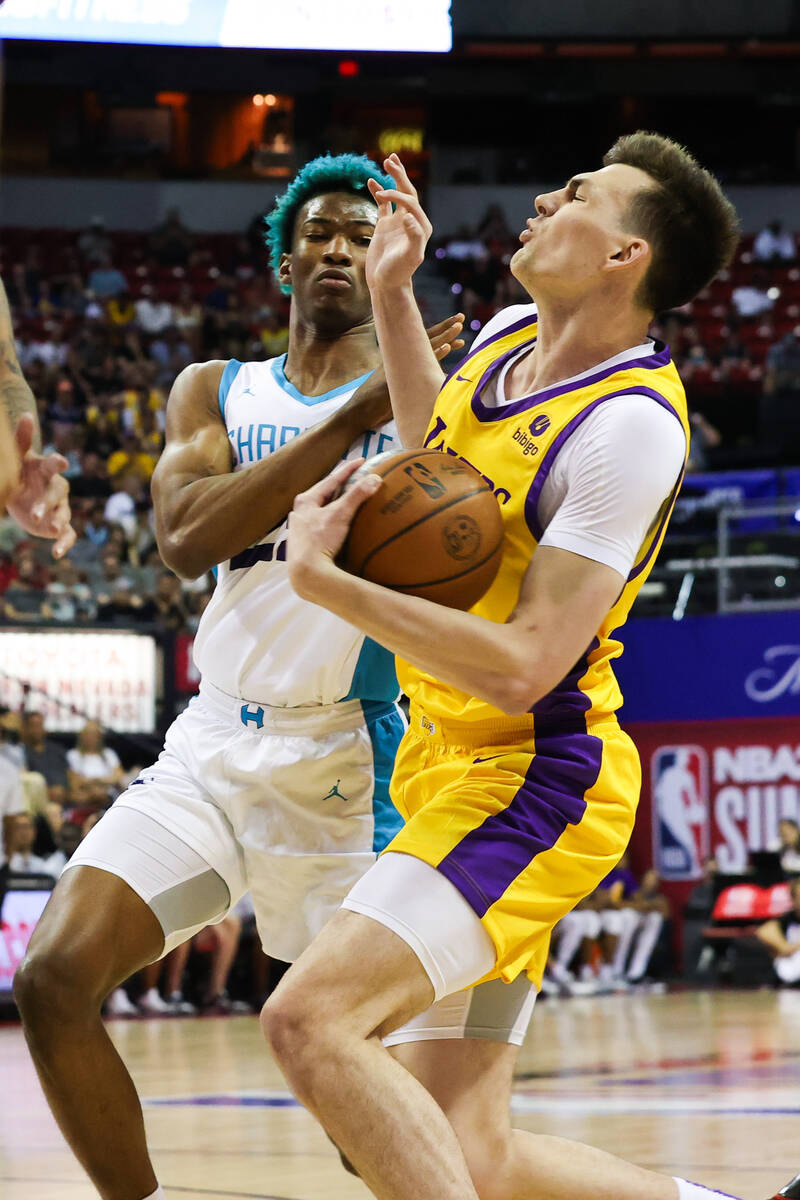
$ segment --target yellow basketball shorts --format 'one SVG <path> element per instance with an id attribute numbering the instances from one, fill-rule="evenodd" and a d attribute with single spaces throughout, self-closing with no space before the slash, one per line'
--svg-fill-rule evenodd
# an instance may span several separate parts
<path id="1" fill-rule="evenodd" d="M 500 976 L 509 983 L 524 969 L 538 988 L 546 965 L 551 933 L 557 922 L 596 887 L 617 863 L 630 840 L 640 791 L 641 771 L 637 749 L 613 718 L 594 725 L 583 720 L 558 724 L 552 721 L 532 735 L 530 717 L 485 727 L 430 718 L 412 705 L 410 729 L 400 744 L 391 785 L 391 798 L 407 822 L 386 849 L 412 855 L 441 871 L 465 897 L 483 923 L 497 950 L 496 970 L 485 978 Z"/>

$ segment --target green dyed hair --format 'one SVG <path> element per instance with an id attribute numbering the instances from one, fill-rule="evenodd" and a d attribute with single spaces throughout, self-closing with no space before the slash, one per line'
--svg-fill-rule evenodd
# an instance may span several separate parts
<path id="1" fill-rule="evenodd" d="M 272 210 L 265 218 L 267 229 L 265 239 L 272 268 L 278 279 L 281 255 L 291 251 L 292 237 L 296 215 L 302 205 L 313 196 L 331 192 L 348 192 L 372 199 L 366 183 L 369 178 L 375 178 L 386 188 L 394 188 L 395 184 L 392 178 L 382 172 L 374 161 L 363 155 L 344 154 L 336 156 L 327 154 L 309 161 L 297 174 L 287 189 L 277 200 Z M 291 294 L 291 287 L 281 283 L 281 290 L 286 294 Z"/>

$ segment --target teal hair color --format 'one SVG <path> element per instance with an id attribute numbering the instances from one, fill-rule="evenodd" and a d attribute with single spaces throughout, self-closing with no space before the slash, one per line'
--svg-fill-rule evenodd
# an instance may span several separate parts
<path id="1" fill-rule="evenodd" d="M 284 193 L 278 199 L 265 221 L 267 228 L 265 240 L 269 253 L 269 260 L 277 279 L 281 256 L 291 251 L 292 237 L 296 215 L 302 205 L 313 196 L 331 192 L 349 192 L 372 199 L 366 184 L 369 178 L 375 178 L 386 188 L 394 188 L 395 184 L 391 177 L 383 173 L 369 157 L 350 154 L 336 156 L 324 155 L 311 160 L 300 170 Z M 281 284 L 282 292 L 291 294 L 291 286 Z"/>

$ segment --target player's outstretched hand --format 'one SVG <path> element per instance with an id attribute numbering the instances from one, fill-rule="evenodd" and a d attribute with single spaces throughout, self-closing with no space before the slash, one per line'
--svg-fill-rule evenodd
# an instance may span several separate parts
<path id="1" fill-rule="evenodd" d="M 372 429 L 391 420 L 393 415 L 384 367 L 381 363 L 356 390 L 347 402 L 347 407 L 358 411 L 362 430 Z M 440 362 L 452 351 L 461 349 L 464 345 L 464 339 L 460 337 L 465 319 L 464 314 L 458 312 L 429 327 L 426 331 L 436 358 Z"/>
<path id="2" fill-rule="evenodd" d="M 465 343 L 464 339 L 460 337 L 464 325 L 465 317 L 464 313 L 457 313 L 430 327 L 426 331 L 436 358 L 441 362 L 450 352 L 463 348 Z"/>
<path id="3" fill-rule="evenodd" d="M 15 434 L 16 448 L 20 458 L 20 471 L 19 484 L 6 503 L 10 514 L 26 532 L 42 538 L 53 539 L 54 543 L 52 551 L 55 558 L 60 558 L 72 547 L 76 536 L 71 524 L 68 484 L 62 473 L 68 465 L 67 459 L 59 454 L 40 455 L 32 449 L 34 430 L 33 418 L 26 414 L 20 418 Z"/>
<path id="4" fill-rule="evenodd" d="M 406 286 L 423 260 L 426 246 L 432 232 L 432 225 L 421 206 L 417 193 L 397 155 L 393 154 L 384 161 L 384 169 L 396 182 L 396 189 L 384 189 L 377 180 L 368 179 L 369 190 L 378 207 L 378 219 L 366 258 L 366 278 L 370 289 L 392 289 Z"/>
<path id="5" fill-rule="evenodd" d="M 320 482 L 296 497 L 289 521 L 287 548 L 287 563 L 290 580 L 297 594 L 308 600 L 318 600 L 324 592 L 326 573 L 334 568 L 333 560 L 345 541 L 352 520 L 359 506 L 376 491 L 383 481 L 379 475 L 367 474 L 342 491 L 347 481 L 363 463 L 363 458 L 342 463 Z"/>

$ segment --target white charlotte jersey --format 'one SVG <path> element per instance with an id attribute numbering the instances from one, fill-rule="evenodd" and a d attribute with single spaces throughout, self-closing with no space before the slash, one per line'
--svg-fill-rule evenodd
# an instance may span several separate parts
<path id="1" fill-rule="evenodd" d="M 203 678 L 228 695 L 276 707 L 329 704 L 345 699 L 389 702 L 399 695 L 392 655 L 345 621 L 297 596 L 289 581 L 285 559 L 288 521 L 283 521 L 258 543 L 218 567 L 216 590 L 201 619 L 194 645 L 194 661 Z M 246 469 L 334 413 L 369 376 L 364 375 L 318 397 L 302 396 L 284 376 L 285 356 L 263 362 L 247 363 L 231 360 L 222 374 L 219 391 L 220 412 L 228 433 L 236 470 Z M 395 426 L 393 422 L 360 435 L 345 457 L 369 456 L 401 447 Z"/>

